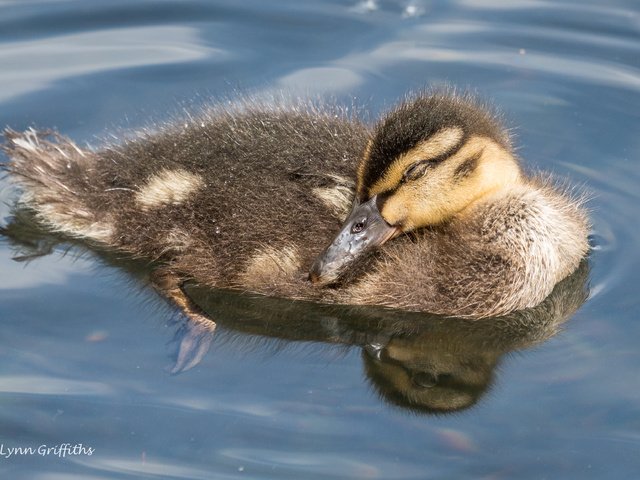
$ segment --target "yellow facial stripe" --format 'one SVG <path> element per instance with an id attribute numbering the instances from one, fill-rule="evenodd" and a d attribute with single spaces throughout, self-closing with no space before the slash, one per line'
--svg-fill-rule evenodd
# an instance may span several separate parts
<path id="1" fill-rule="evenodd" d="M 364 151 L 362 158 L 358 166 L 357 171 L 357 186 L 356 190 L 358 196 L 361 196 L 362 191 L 364 187 L 363 182 L 364 184 L 365 167 L 369 160 L 370 155 L 373 143 L 373 141 L 369 140 Z"/>
<path id="2" fill-rule="evenodd" d="M 453 147 L 459 142 L 463 135 L 463 130 L 459 127 L 444 128 L 433 135 L 396 159 L 387 170 L 382 178 L 379 179 L 369 190 L 370 197 L 382 192 L 393 189 L 400 183 L 407 168 L 418 161 L 431 159 L 443 154 Z M 362 178 L 359 173 L 359 180 Z"/>

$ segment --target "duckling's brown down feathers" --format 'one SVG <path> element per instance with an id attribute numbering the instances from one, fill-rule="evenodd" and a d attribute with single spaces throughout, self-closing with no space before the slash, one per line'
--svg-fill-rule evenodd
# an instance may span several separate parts
<path id="1" fill-rule="evenodd" d="M 579 205 L 547 184 L 529 180 L 511 192 L 475 206 L 472 215 L 392 240 L 361 266 L 360 275 L 352 275 L 337 288 L 315 288 L 306 279 L 310 265 L 339 227 L 355 195 L 356 164 L 372 134 L 367 126 L 341 113 L 297 106 L 290 108 L 243 108 L 236 110 L 215 110 L 179 125 L 173 125 L 97 151 L 82 149 L 64 137 L 31 131 L 20 134 L 7 130 L 4 149 L 10 159 L 8 169 L 25 191 L 21 202 L 33 209 L 44 224 L 62 233 L 154 261 L 181 280 L 193 280 L 204 285 L 327 302 L 377 304 L 451 315 L 478 317 L 503 314 L 540 303 L 557 282 L 575 270 L 586 251 L 587 220 Z M 470 102 L 441 96 L 445 109 L 476 109 Z"/>
<path id="2" fill-rule="evenodd" d="M 369 135 L 361 123 L 347 121 L 344 116 L 328 112 L 272 109 L 261 111 L 226 112 L 216 111 L 188 124 L 172 127 L 157 134 L 143 134 L 140 138 L 95 152 L 80 149 L 70 141 L 55 134 L 48 136 L 32 131 L 21 134 L 7 132 L 6 150 L 11 158 L 10 169 L 25 189 L 23 201 L 34 207 L 42 221 L 61 232 L 126 251 L 136 256 L 167 262 L 177 271 L 202 283 L 225 287 L 244 287 L 249 269 L 258 277 L 270 272 L 277 277 L 292 270 L 269 272 L 270 262 L 274 268 L 282 267 L 281 253 L 286 251 L 297 266 L 309 265 L 324 243 L 328 242 L 341 220 L 340 216 L 351 201 L 356 160 Z M 269 252 L 278 252 L 278 257 L 269 262 Z M 287 279 L 273 277 L 271 283 Z"/>

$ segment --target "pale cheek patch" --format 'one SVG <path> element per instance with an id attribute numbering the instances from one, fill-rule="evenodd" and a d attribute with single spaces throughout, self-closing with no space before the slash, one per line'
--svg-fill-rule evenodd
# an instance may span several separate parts
<path id="1" fill-rule="evenodd" d="M 384 204 L 381 213 L 382 217 L 391 225 L 401 225 L 404 232 L 414 228 L 414 225 L 407 221 L 410 213 L 410 207 L 412 198 L 403 191 L 399 191 Z"/>
<path id="2" fill-rule="evenodd" d="M 204 180 L 199 176 L 183 170 L 165 170 L 152 176 L 136 195 L 135 200 L 144 210 L 167 205 L 176 205 L 182 203 L 186 200 L 195 192 L 204 186 Z"/>

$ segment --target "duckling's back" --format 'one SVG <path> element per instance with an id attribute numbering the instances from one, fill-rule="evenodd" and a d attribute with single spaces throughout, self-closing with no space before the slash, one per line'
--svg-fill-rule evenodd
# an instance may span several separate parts
<path id="1" fill-rule="evenodd" d="M 369 135 L 363 125 L 339 113 L 297 107 L 293 108 L 245 109 L 239 111 L 217 110 L 181 124 L 171 126 L 96 152 L 81 149 L 69 140 L 54 134 L 47 136 L 31 130 L 21 134 L 9 131 L 5 148 L 10 158 L 9 169 L 16 175 L 25 190 L 23 201 L 35 210 L 39 218 L 53 228 L 66 234 L 127 251 L 136 256 L 169 262 L 177 271 L 184 271 L 202 283 L 225 287 L 239 286 L 267 293 L 286 293 L 286 284 L 297 281 L 301 271 L 305 271 L 339 225 L 352 201 L 355 165 Z"/>

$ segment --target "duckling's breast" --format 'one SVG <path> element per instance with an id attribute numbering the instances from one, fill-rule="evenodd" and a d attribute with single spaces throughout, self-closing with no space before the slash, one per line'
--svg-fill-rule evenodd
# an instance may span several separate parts
<path id="1" fill-rule="evenodd" d="M 445 224 L 396 239 L 379 252 L 381 256 L 360 279 L 339 294 L 344 303 L 379 304 L 405 309 L 474 318 L 501 315 L 538 305 L 549 295 L 556 284 L 576 270 L 588 251 L 587 237 L 589 228 L 588 220 L 580 202 L 549 184 L 534 182 L 512 187 L 507 191 L 499 193 L 475 207 L 465 215 Z"/>

